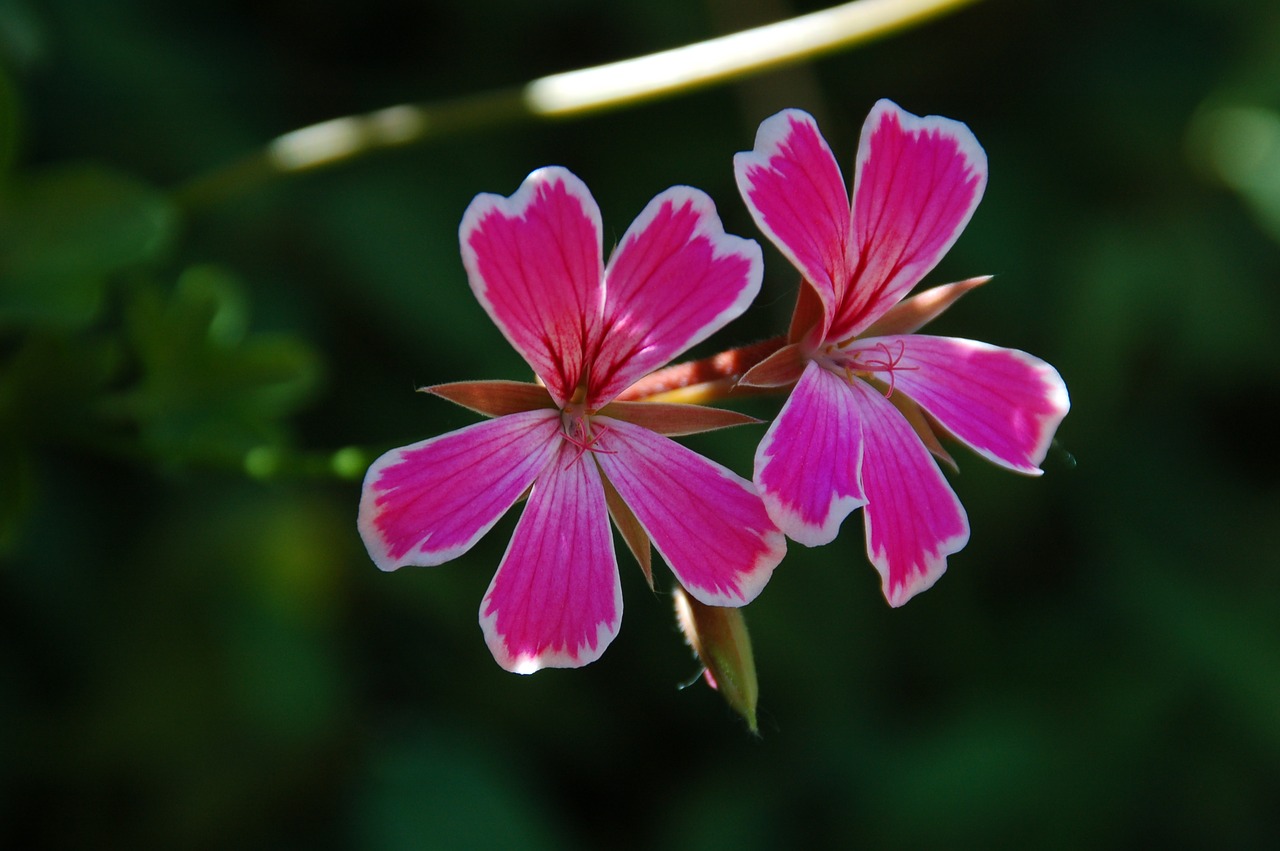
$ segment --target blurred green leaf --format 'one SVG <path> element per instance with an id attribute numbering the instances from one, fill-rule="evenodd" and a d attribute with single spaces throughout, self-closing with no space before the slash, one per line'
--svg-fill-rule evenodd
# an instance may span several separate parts
<path id="1" fill-rule="evenodd" d="M 9 75 L 0 66 L 0 178 L 1 180 L 11 167 L 16 155 L 21 133 L 21 114 L 18 94 Z"/>
<path id="2" fill-rule="evenodd" d="M 92 320 L 99 308 L 107 275 L 130 266 L 157 259 L 170 244 L 178 221 L 176 211 L 161 192 L 124 175 L 95 166 L 64 166 L 34 174 L 16 176 L 0 190 L 0 281 L 0 323 L 31 323 L 75 327 Z"/>
<path id="3" fill-rule="evenodd" d="M 1117 578 L 1133 609 L 1135 621 L 1149 631 L 1148 639 L 1177 662 L 1179 675 L 1203 682 L 1202 692 L 1223 705 L 1223 717 L 1232 719 L 1233 734 L 1246 736 L 1253 746 L 1280 756 L 1280 656 L 1272 652 L 1252 652 L 1257 649 L 1280 647 L 1280 631 L 1275 627 L 1273 601 L 1262 597 L 1241 597 L 1223 590 L 1208 577 L 1200 580 L 1167 570 L 1155 571 L 1151 566 L 1173 561 L 1169 556 L 1154 555 L 1149 563 Z"/>
<path id="4" fill-rule="evenodd" d="M 29 334 L 0 361 L 0 434 L 13 439 L 28 439 L 36 443 L 46 442 L 84 428 L 90 419 L 86 414 L 93 401 L 118 374 L 122 359 L 118 342 L 111 335 L 69 335 L 48 332 Z"/>
<path id="5" fill-rule="evenodd" d="M 0 0 L 0 59 L 16 68 L 27 68 L 44 59 L 47 48 L 43 22 L 29 3 L 22 0 Z"/>
<path id="6" fill-rule="evenodd" d="M 258 445 L 282 443 L 285 431 L 278 421 L 295 410 L 316 387 L 319 377 L 319 358 L 301 338 L 279 334 L 247 334 L 247 304 L 235 279 L 215 269 L 199 266 L 183 275 L 175 291 L 167 296 L 150 287 L 138 288 L 127 311 L 127 335 L 139 359 L 142 375 L 137 387 L 116 403 L 123 413 L 139 422 L 148 445 L 166 461 L 211 460 L 238 462 Z"/>
<path id="7" fill-rule="evenodd" d="M 426 847 L 449 848 L 565 848 L 566 840 L 546 816 L 541 797 L 543 782 L 525 780 L 514 755 L 484 738 L 475 738 L 462 731 L 432 729 L 425 724 L 374 750 L 360 783 L 356 830 L 358 847 L 388 851 Z"/>
<path id="8" fill-rule="evenodd" d="M 1280 112 L 1273 107 L 1260 105 L 1234 105 L 1204 108 L 1192 123 L 1189 132 L 1189 140 L 1193 153 L 1202 160 L 1201 165 L 1238 194 L 1251 210 L 1262 228 L 1280 241 Z"/>
<path id="9" fill-rule="evenodd" d="M 19 447 L 7 443 L 0 444 L 0 480 L 4 485 L 0 490 L 0 556 L 10 554 L 19 539 L 22 520 L 30 509 L 33 498 L 34 482 L 29 459 Z"/>

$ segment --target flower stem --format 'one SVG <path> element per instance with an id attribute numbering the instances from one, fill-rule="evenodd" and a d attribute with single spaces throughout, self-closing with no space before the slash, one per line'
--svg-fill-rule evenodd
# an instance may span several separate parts
<path id="1" fill-rule="evenodd" d="M 784 346 L 787 338 L 780 336 L 757 343 L 719 353 L 704 359 L 674 365 L 656 371 L 641 379 L 620 394 L 616 401 L 646 401 L 703 404 L 732 396 L 736 397 L 778 392 L 778 388 L 737 387 L 737 382 L 747 371 Z"/>
<path id="2" fill-rule="evenodd" d="M 524 121 L 568 118 L 688 92 L 811 59 L 903 30 L 978 0 L 856 0 L 764 26 L 640 57 L 539 78 L 523 86 L 434 103 L 397 105 L 362 115 L 340 117 L 286 133 L 242 160 L 193 179 L 175 190 L 177 201 L 190 209 L 204 207 L 284 176 L 353 160 L 384 148 L 421 143 Z"/>
<path id="3" fill-rule="evenodd" d="M 176 201 L 190 209 L 208 206 L 279 178 L 353 160 L 380 150 L 462 135 L 527 120 L 533 117 L 524 107 L 521 89 L 495 91 L 427 104 L 394 106 L 368 113 L 337 118 L 301 128 L 279 136 L 263 148 L 230 165 L 190 180 L 175 191 Z"/>

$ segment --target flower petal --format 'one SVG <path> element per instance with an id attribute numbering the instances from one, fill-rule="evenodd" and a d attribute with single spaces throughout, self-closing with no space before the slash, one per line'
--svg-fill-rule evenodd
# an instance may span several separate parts
<path id="1" fill-rule="evenodd" d="M 691 187 L 673 187 L 657 195 L 634 221 L 611 258 L 605 273 L 606 291 L 598 353 L 592 360 L 587 406 L 594 409 L 610 401 L 640 377 L 661 366 L 742 314 L 759 291 L 763 272 L 761 249 L 754 241 L 726 234 L 709 196 Z"/>
<path id="2" fill-rule="evenodd" d="M 652 544 L 642 525 L 611 484 L 607 478 L 602 477 L 609 515 L 639 565 L 651 591 L 655 590 L 652 572 Z"/>
<path id="3" fill-rule="evenodd" d="M 373 562 L 384 571 L 407 565 L 438 565 L 465 553 L 521 496 L 550 459 L 559 442 L 555 437 L 559 424 L 559 412 L 539 410 L 502 417 L 390 451 L 374 461 L 365 476 L 357 525 Z"/>
<path id="4" fill-rule="evenodd" d="M 597 659 L 616 635 L 622 615 L 621 588 L 601 478 L 596 465 L 565 440 L 559 442 L 560 450 L 538 478 L 508 548 L 480 607 L 480 623 L 487 643 L 500 666 L 516 673 L 530 673 L 545 667 L 580 667 Z"/>
<path id="5" fill-rule="evenodd" d="M 811 115 L 800 110 L 787 109 L 765 120 L 758 129 L 753 151 L 735 154 L 734 165 L 738 187 L 757 225 L 812 285 L 825 310 L 824 332 L 838 306 L 838 297 L 850 275 L 848 242 L 850 234 L 850 205 L 848 192 L 836 160 Z"/>
<path id="6" fill-rule="evenodd" d="M 827 331 L 828 317 L 835 312 L 825 306 L 812 285 L 802 279 L 798 287 L 797 298 L 786 338 L 789 343 L 801 344 L 810 349 L 819 348 Z"/>
<path id="7" fill-rule="evenodd" d="M 849 292 L 841 293 L 840 308 L 827 337 L 839 341 L 859 333 L 893 306 L 937 264 L 967 225 L 982 196 L 987 180 L 986 154 L 968 128 L 960 122 L 936 116 L 916 117 L 886 99 L 876 103 L 864 125 L 857 158 L 852 219 L 852 249 L 857 261 Z"/>
<path id="8" fill-rule="evenodd" d="M 630 507 L 682 585 L 697 599 L 708 605 L 739 606 L 754 600 L 785 553 L 785 539 L 769 518 L 753 486 L 748 481 L 670 439 L 624 421 L 598 416 L 595 421 L 608 427 L 608 434 L 596 444 L 602 448 L 595 458 L 613 486 Z"/>
<path id="9" fill-rule="evenodd" d="M 961 504 L 914 430 L 893 404 L 867 383 L 856 379 L 851 384 L 864 439 L 860 479 L 868 502 L 863 509 L 868 556 L 881 575 L 883 591 L 890 605 L 896 607 L 933 585 L 946 569 L 946 555 L 959 551 L 969 540 L 968 522 Z"/>
<path id="10" fill-rule="evenodd" d="M 754 479 L 772 519 L 792 539 L 809 547 L 832 542 L 846 516 L 867 502 L 859 482 L 862 435 L 846 380 L 811 361 L 756 451 Z"/>
<path id="11" fill-rule="evenodd" d="M 564 168 L 548 167 L 532 172 L 510 198 L 487 193 L 476 196 L 465 211 L 459 231 L 463 263 L 473 292 L 493 321 L 544 383 L 560 407 L 570 399 L 581 380 L 587 343 L 596 334 L 602 297 L 602 227 L 599 209 L 584 183 Z"/>
<path id="12" fill-rule="evenodd" d="M 892 375 L 896 387 L 917 403 L 950 433 L 988 460 L 1018 472 L 1037 475 L 1056 430 L 1070 408 L 1067 387 L 1056 370 L 1044 361 L 1023 352 L 969 340 L 921 335 L 861 339 L 843 351 L 851 352 L 883 346 L 891 352 L 903 352 Z"/>
<path id="13" fill-rule="evenodd" d="M 901 414 L 905 417 L 920 440 L 937 462 L 944 464 L 952 471 L 958 473 L 959 468 L 953 457 L 942 445 L 929 419 L 919 405 L 903 393 L 895 393 L 888 397 Z"/>

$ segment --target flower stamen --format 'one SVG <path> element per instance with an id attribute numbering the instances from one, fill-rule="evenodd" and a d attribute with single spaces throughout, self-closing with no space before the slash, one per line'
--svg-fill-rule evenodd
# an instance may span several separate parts
<path id="1" fill-rule="evenodd" d="M 884 357 L 867 357 L 875 350 L 863 350 L 855 354 L 842 365 L 847 379 L 852 380 L 852 374 L 861 373 L 869 376 L 878 372 L 888 372 L 888 386 L 885 394 L 885 398 L 891 398 L 895 388 L 895 380 L 894 375 L 897 370 L 917 370 L 919 366 L 902 366 L 900 363 L 905 354 L 905 341 L 898 340 L 898 351 L 894 354 L 885 342 L 878 342 L 875 347 L 882 353 Z M 859 360 L 860 355 L 863 359 Z"/>
<path id="2" fill-rule="evenodd" d="M 600 440 L 609 430 L 608 425 L 601 425 L 598 431 L 593 431 L 590 426 L 590 420 L 586 417 L 580 417 L 574 421 L 573 430 L 578 435 L 572 434 L 568 429 L 562 430 L 561 437 L 579 449 L 578 453 L 566 464 L 564 469 L 568 469 L 588 452 L 598 452 L 604 454 L 617 454 L 617 450 L 609 450 L 597 445 Z"/>

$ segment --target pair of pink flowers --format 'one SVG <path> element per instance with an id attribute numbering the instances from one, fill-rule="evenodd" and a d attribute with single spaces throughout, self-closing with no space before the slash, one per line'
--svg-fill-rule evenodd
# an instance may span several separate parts
<path id="1" fill-rule="evenodd" d="M 600 211 L 583 183 L 564 168 L 534 171 L 510 199 L 483 193 L 470 204 L 459 227 L 463 260 L 472 290 L 499 329 L 532 368 L 540 383 L 470 382 L 427 388 L 493 419 L 387 453 L 372 465 L 365 479 L 358 525 L 372 558 L 383 569 L 442 563 L 466 552 L 523 495 L 529 499 L 479 611 L 484 636 L 498 663 L 511 671 L 580 666 L 598 658 L 620 627 L 622 603 L 610 516 L 649 577 L 650 540 L 691 596 L 709 606 L 742 606 L 756 597 L 785 553 L 784 535 L 808 546 L 830 542 L 847 514 L 862 506 L 869 556 L 883 577 L 885 597 L 896 607 L 934 582 L 969 536 L 966 515 L 930 453 L 950 462 L 935 434 L 941 430 L 1009 469 L 1035 474 L 1068 404 L 1065 385 L 1050 365 L 1021 352 L 963 340 L 912 334 L 980 280 L 948 285 L 902 300 L 954 243 L 981 198 L 986 179 L 986 156 L 965 125 L 938 117 L 919 118 L 880 100 L 864 125 L 855 171 L 852 209 L 838 165 L 810 115 L 790 109 L 762 123 L 753 149 L 734 158 L 738 185 L 758 225 L 804 276 L 787 344 L 742 377 L 745 384 L 794 390 L 757 450 L 753 483 L 669 439 L 750 420 L 733 412 L 690 405 L 615 401 L 627 388 L 745 312 L 761 286 L 762 262 L 758 244 L 725 233 L 709 197 L 687 186 L 668 189 L 649 203 L 604 265 Z"/>

